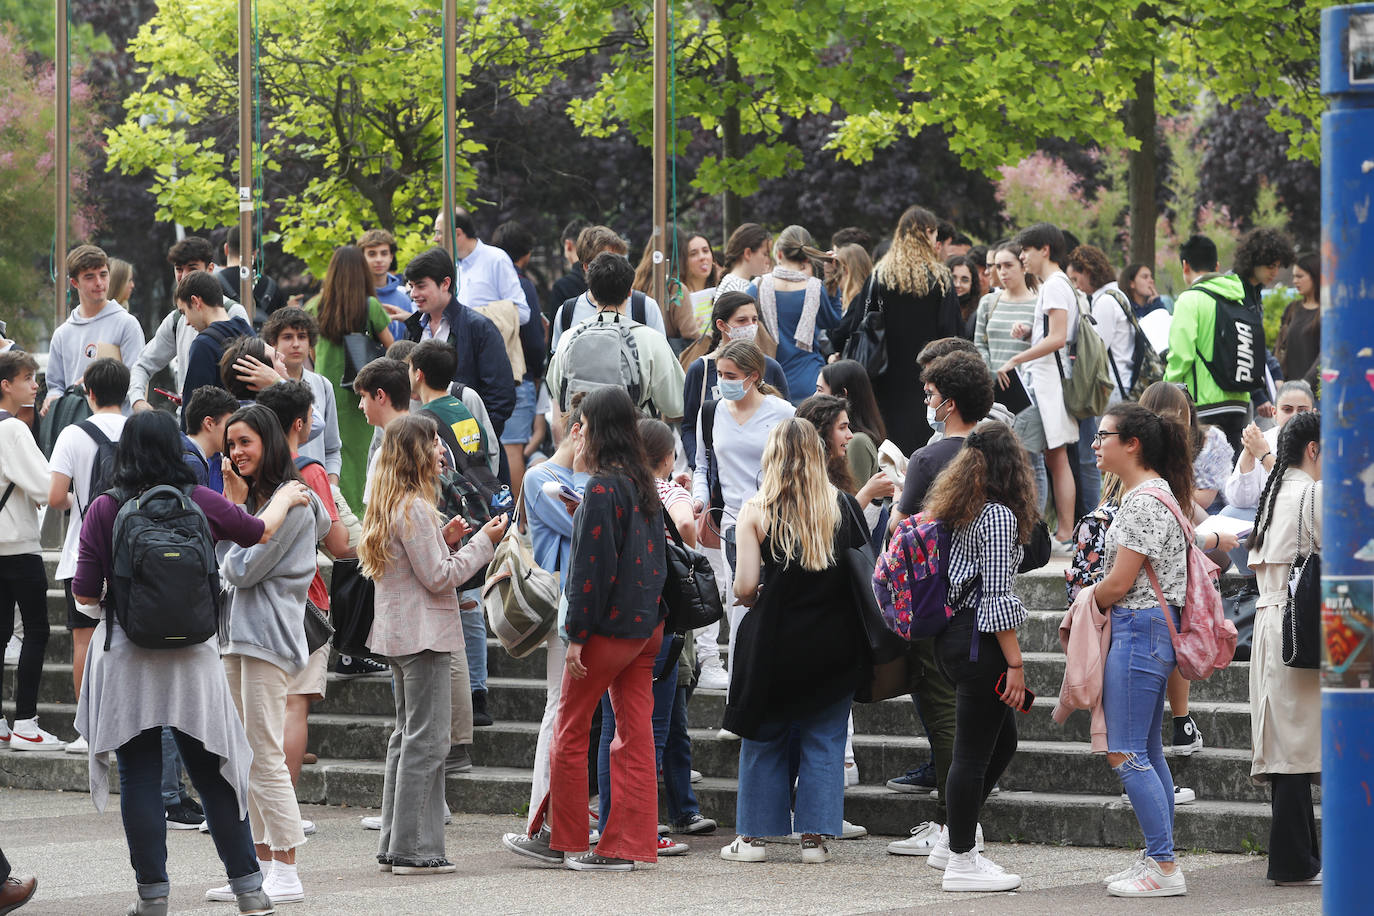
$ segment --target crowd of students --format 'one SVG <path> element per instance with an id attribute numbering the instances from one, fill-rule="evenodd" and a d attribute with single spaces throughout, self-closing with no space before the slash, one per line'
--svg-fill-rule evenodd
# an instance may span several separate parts
<path id="1" fill-rule="evenodd" d="M 20 616 L 13 728 L 0 719 L 0 740 L 11 748 L 87 754 L 96 806 L 105 806 L 110 752 L 119 759 L 123 818 L 140 897 L 130 913 L 167 912 L 166 827 L 211 832 L 230 882 L 206 894 L 255 914 L 304 897 L 295 857 L 314 826 L 302 820 L 293 789 L 308 755 L 307 712 L 326 692 L 330 644 L 311 639 L 311 616 L 330 612 L 317 554 L 356 563 L 376 588 L 368 654 L 338 654 L 335 676 L 391 675 L 397 719 L 387 752 L 377 863 L 393 875 L 446 873 L 444 776 L 472 768 L 472 728 L 490 725 L 481 578 L 513 517 L 562 589 L 558 620 L 546 639 L 547 683 L 526 832 L 502 839 L 518 855 L 581 870 L 622 870 L 688 849 L 672 836 L 714 832 L 695 795 L 686 708 L 695 689 L 728 690 L 720 738 L 740 741 L 737 839 L 720 850 L 725 861 L 763 862 L 769 841 L 795 836 L 805 864 L 828 861 L 831 841 L 867 833 L 843 818 L 844 787 L 858 783 L 851 710 L 874 666 L 845 559 L 927 519 L 950 528 L 948 627 L 908 647 L 905 684 L 931 746 L 931 760 L 887 782 L 897 792 L 938 792 L 937 814 L 887 850 L 927 858 L 949 891 L 1014 890 L 1021 881 L 984 857 L 979 812 L 1017 750 L 1016 710 L 1028 696 L 1018 632 L 1028 615 L 1011 586 L 1044 514 L 1051 553 L 1071 558 L 1070 595 L 1090 584 L 1111 637 L 1102 672 L 1100 750 L 1118 774 L 1148 846 L 1139 860 L 1107 881 L 1114 896 L 1166 896 L 1187 890 L 1173 850 L 1173 807 L 1195 796 L 1172 782 L 1161 732 L 1166 697 L 1174 720 L 1174 754 L 1203 748 L 1167 634 L 1186 593 L 1186 531 L 1212 513 L 1253 522 L 1248 557 L 1228 527 L 1198 536 L 1198 544 L 1256 578 L 1257 607 L 1251 675 L 1256 777 L 1275 785 L 1270 877 L 1283 883 L 1321 880 L 1308 786 L 1321 767 L 1312 739 L 1317 681 L 1277 659 L 1285 570 L 1299 548 L 1295 506 L 1320 497 L 1315 379 L 1318 264 L 1299 259 L 1301 300 L 1285 316 L 1275 360 L 1227 353 L 1222 316 L 1257 315 L 1262 290 L 1295 256 L 1283 234 L 1259 228 L 1240 241 L 1234 273 L 1219 274 L 1215 244 L 1196 235 L 1180 248 L 1188 288 L 1171 303 L 1157 299 L 1148 266 L 1113 271 L 1105 254 L 1045 222 L 977 249 L 925 208 L 910 207 L 878 247 L 861 230 L 845 230 L 823 251 L 804 227 L 739 226 L 718 263 L 705 236 L 682 236 L 664 304 L 647 295 L 649 251 L 636 272 L 623 237 L 607 226 L 571 224 L 562 241 L 569 268 L 542 309 L 525 266 L 534 240 L 512 223 L 483 243 L 469 214 L 454 213 L 457 260 L 436 246 L 396 271 L 394 238 L 379 229 L 335 250 L 318 295 L 303 306 L 278 303 L 255 327 L 197 237 L 172 246 L 176 304 L 147 343 L 138 324 L 113 297 L 106 253 L 86 244 L 66 258 L 78 305 L 52 338 L 43 393 L 34 358 L 5 341 L 0 376 L 0 643 Z M 219 602 L 217 639 L 156 652 L 130 639 L 119 595 L 130 575 L 114 533 L 138 496 L 165 484 L 209 527 Z M 38 533 L 41 507 L 71 513 L 56 573 L 67 595 L 79 735 L 66 742 L 37 725 L 37 690 L 49 629 Z M 674 640 L 665 630 L 666 538 L 706 553 L 725 604 L 724 620 Z M 1099 416 L 1068 397 L 1088 327 L 1103 341 L 1111 391 Z M 598 806 L 589 812 L 589 741 L 599 720 Z M 152 378 L 170 367 L 178 394 L 153 409 Z M 1172 317 L 1155 347 L 1140 320 L 1161 309 Z M 873 312 L 880 311 L 882 360 L 871 359 Z M 658 824 L 657 777 L 662 779 L 671 824 Z"/>

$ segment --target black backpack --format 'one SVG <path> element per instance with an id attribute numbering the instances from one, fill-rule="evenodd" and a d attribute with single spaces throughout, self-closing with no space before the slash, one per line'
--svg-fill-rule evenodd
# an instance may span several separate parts
<path id="1" fill-rule="evenodd" d="M 63 429 L 87 419 L 93 414 L 87 400 L 85 390 L 79 383 L 68 387 L 52 404 L 42 421 L 39 439 L 39 446 L 45 457 L 50 459 L 58 437 Z"/>
<path id="2" fill-rule="evenodd" d="M 457 468 L 443 468 L 439 475 L 436 507 L 446 523 L 461 515 L 472 530 L 466 541 L 480 534 L 478 530 L 492 518 L 492 496 L 500 491 L 502 485 L 482 459 L 474 460 L 460 449 L 452 450 Z M 487 569 L 483 567 L 459 587 L 459 592 L 484 585 Z"/>
<path id="3" fill-rule="evenodd" d="M 636 290 L 631 295 L 630 318 L 640 324 L 647 324 L 646 293 Z M 567 333 L 572 326 L 574 310 L 581 295 L 566 300 L 561 307 L 560 317 L 561 333 Z"/>
<path id="4" fill-rule="evenodd" d="M 131 642 L 145 649 L 173 649 L 201 643 L 217 635 L 219 622 L 220 588 L 214 542 L 206 515 L 190 497 L 191 489 L 159 485 L 133 496 L 116 490 L 108 491 L 121 505 L 113 525 L 113 568 L 106 599 L 106 652 L 110 649 L 113 624 L 116 619 Z"/>
<path id="5" fill-rule="evenodd" d="M 76 425 L 96 443 L 97 449 L 89 471 L 87 487 L 87 506 L 82 507 L 77 499 L 79 516 L 83 520 L 90 503 L 99 495 L 107 491 L 113 482 L 117 444 L 106 436 L 94 422 L 88 419 L 80 422 Z"/>
<path id="6" fill-rule="evenodd" d="M 1224 391 L 1248 392 L 1263 386 L 1266 363 L 1265 352 L 1265 337 L 1261 313 L 1246 303 L 1230 299 L 1206 286 L 1194 287 L 1211 297 L 1217 305 L 1213 343 L 1213 359 L 1204 363 L 1217 385 Z"/>

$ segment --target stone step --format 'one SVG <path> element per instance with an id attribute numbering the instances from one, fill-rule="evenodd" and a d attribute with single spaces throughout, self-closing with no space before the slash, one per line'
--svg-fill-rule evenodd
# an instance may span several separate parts
<path id="1" fill-rule="evenodd" d="M 1129 805 L 1122 803 L 1118 792 L 1096 795 L 1006 790 L 988 800 L 980 819 L 988 841 L 1139 848 L 1142 842 L 1140 828 Z M 1175 842 L 1179 851 L 1256 852 L 1266 844 L 1271 816 L 1267 802 L 1201 801 L 1175 809 Z M 297 795 L 300 802 L 376 808 L 380 801 L 384 777 L 384 763 L 321 758 L 318 764 L 303 768 Z M 447 802 L 455 813 L 527 814 L 532 773 L 525 768 L 477 766 L 469 773 L 447 778 Z M 845 791 L 845 817 L 852 822 L 866 826 L 874 836 L 904 836 L 911 826 L 934 816 L 935 802 L 927 797 L 897 794 L 875 786 L 858 786 Z M 77 756 L 42 752 L 0 753 L 0 785 L 17 788 L 85 792 L 89 785 L 86 759 Z M 737 788 L 733 779 L 708 777 L 694 786 L 703 813 L 727 827 L 733 824 Z M 688 842 L 711 851 L 724 840 L 701 837 Z"/>
<path id="2" fill-rule="evenodd" d="M 1119 781 L 1102 758 L 1095 758 L 1086 742 L 1023 740 L 1001 784 L 1005 789 L 1063 793 L 1106 794 L 1119 790 Z M 1193 788 L 1201 798 L 1234 801 L 1266 801 L 1268 791 L 1249 782 L 1250 754 L 1248 750 L 1212 748 L 1189 757 L 1170 757 L 1168 762 L 1178 784 Z M 311 714 L 309 748 L 321 757 L 382 761 L 393 726 L 391 717 L 330 714 Z M 925 738 L 855 734 L 854 756 L 864 784 L 879 784 L 930 757 Z M 528 766 L 534 755 L 538 732 L 538 722 L 499 722 L 496 726 L 475 729 L 473 757 L 484 765 L 513 767 Z M 738 773 L 739 743 L 718 738 L 715 729 L 691 729 L 694 768 L 713 776 L 735 778 Z M 62 738 L 74 737 L 75 706 L 40 703 L 39 716 L 44 728 Z"/>

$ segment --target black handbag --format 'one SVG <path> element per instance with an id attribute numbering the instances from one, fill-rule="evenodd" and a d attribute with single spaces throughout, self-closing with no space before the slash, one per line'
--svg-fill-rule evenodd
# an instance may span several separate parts
<path id="1" fill-rule="evenodd" d="M 668 612 L 663 632 L 682 634 L 717 622 L 725 615 L 718 585 L 709 562 L 705 556 L 686 545 L 668 513 L 664 511 L 663 516 L 669 537 L 665 541 L 667 566 L 662 597 Z"/>
<path id="2" fill-rule="evenodd" d="M 864 634 L 870 669 L 854 695 L 857 702 L 876 702 L 911 692 L 908 683 L 908 643 L 892 632 L 885 624 L 873 588 L 872 582 L 876 561 L 871 548 L 866 540 L 861 546 L 842 548 L 837 551 L 837 561 L 847 574 L 855 606 Z M 867 530 L 866 522 L 856 509 L 851 499 L 841 496 L 841 502 L 862 532 Z"/>
<path id="3" fill-rule="evenodd" d="M 1298 515 L 1298 550 L 1289 572 L 1289 598 L 1284 607 L 1282 629 L 1282 661 L 1288 667 L 1313 669 L 1320 668 L 1322 659 L 1321 596 L 1321 560 L 1315 533 L 1315 502 L 1314 485 L 1308 485 L 1301 494 Z M 1307 534 L 1305 553 L 1303 534 L 1305 529 Z"/>
<path id="4" fill-rule="evenodd" d="M 345 334 L 342 341 L 345 358 L 345 368 L 339 384 L 343 387 L 350 388 L 358 371 L 373 360 L 385 356 L 385 347 L 368 332 Z"/>
<path id="5" fill-rule="evenodd" d="M 1049 561 L 1051 553 L 1051 540 L 1047 523 L 1042 519 L 1036 521 L 1033 526 L 1030 541 L 1023 547 L 1023 556 L 1017 572 L 1025 573 L 1039 569 L 1045 566 Z"/>
<path id="6" fill-rule="evenodd" d="M 359 559 L 341 559 L 334 561 L 331 578 L 330 595 L 334 631 L 333 644 L 339 653 L 349 655 L 366 655 L 369 651 L 366 644 L 374 621 L 375 584 L 361 572 Z"/>
<path id="7" fill-rule="evenodd" d="M 334 629 L 327 616 L 308 598 L 305 605 L 304 624 L 308 654 L 312 654 L 323 646 L 329 643 L 334 633 Z"/>
<path id="8" fill-rule="evenodd" d="M 873 288 L 877 283 L 876 277 L 870 277 L 865 296 L 864 312 L 857 327 L 845 343 L 843 358 L 859 362 L 866 370 L 870 379 L 875 379 L 884 374 L 888 365 L 888 353 L 885 337 L 885 317 L 880 294 L 876 308 L 871 307 Z"/>

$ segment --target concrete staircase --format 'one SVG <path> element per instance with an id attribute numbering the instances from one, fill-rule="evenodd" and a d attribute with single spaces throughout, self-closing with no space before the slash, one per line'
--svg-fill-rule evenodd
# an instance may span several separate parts
<path id="1" fill-rule="evenodd" d="M 1090 754 L 1087 713 L 1077 712 L 1061 727 L 1050 718 L 1064 667 L 1056 632 L 1065 604 L 1062 575 L 1057 567 L 1022 577 L 1017 589 L 1032 614 L 1021 635 L 1028 684 L 1038 695 L 1032 712 L 1018 718 L 1020 749 L 981 818 L 988 839 L 1076 845 L 1138 847 L 1143 841 L 1130 807 L 1121 800 L 1119 782 L 1103 758 Z M 1267 790 L 1251 785 L 1247 663 L 1238 662 L 1192 689 L 1192 711 L 1206 740 L 1206 749 L 1191 758 L 1169 758 L 1177 784 L 1195 789 L 1199 801 L 1176 810 L 1176 837 L 1179 848 L 1253 852 L 1267 844 L 1269 821 Z M 449 802 L 454 811 L 497 814 L 523 813 L 529 800 L 531 764 L 544 703 L 544 650 L 514 660 L 489 638 L 490 707 L 496 726 L 476 729 L 473 772 L 448 779 Z M 320 757 L 319 764 L 305 767 L 297 793 L 302 802 L 369 807 L 380 804 L 386 741 L 393 724 L 390 679 L 381 675 L 342 680 L 331 674 L 326 698 L 311 714 L 309 748 Z M 862 781 L 846 793 L 846 818 L 878 834 L 902 835 L 935 812 L 933 799 L 888 791 L 883 782 L 928 758 L 929 751 L 910 701 L 905 698 L 855 706 L 855 754 Z M 739 745 L 716 737 L 724 705 L 723 691 L 697 691 L 688 710 L 696 767 L 706 777 L 695 787 L 704 813 L 726 825 L 733 822 Z M 49 590 L 49 618 L 53 626 L 41 688 L 39 714 L 43 727 L 63 738 L 74 737 L 75 700 L 71 680 L 71 644 L 61 589 Z M 9 752 L 0 754 L 0 786 L 86 792 L 88 781 L 86 758 L 58 753 Z M 8 669 L 3 697 L 5 714 L 13 715 L 14 672 Z M 56 556 L 46 556 L 50 583 Z"/>

